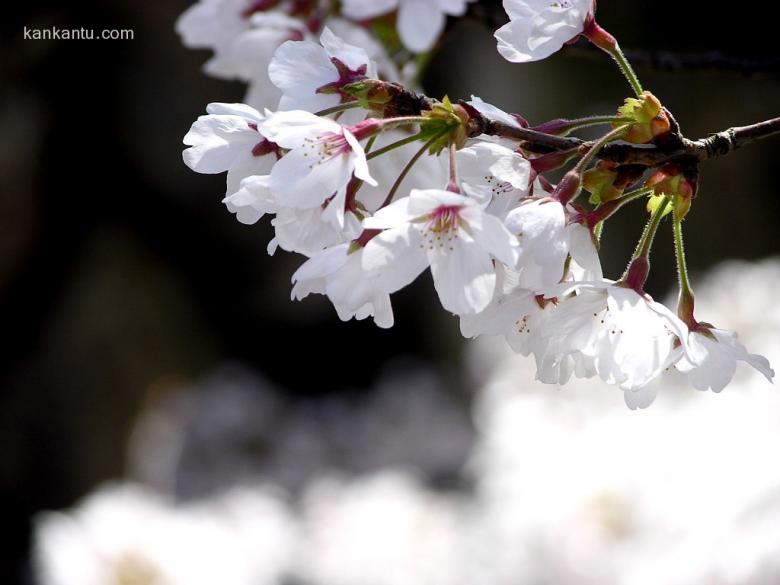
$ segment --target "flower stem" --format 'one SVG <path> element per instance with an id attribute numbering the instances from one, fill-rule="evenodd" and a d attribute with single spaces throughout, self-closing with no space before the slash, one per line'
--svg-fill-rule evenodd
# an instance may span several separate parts
<path id="1" fill-rule="evenodd" d="M 650 268 L 650 253 L 654 239 L 661 221 L 670 202 L 669 198 L 665 197 L 663 202 L 657 208 L 645 228 L 629 265 L 620 280 L 621 284 L 636 291 L 641 294 L 643 293 L 643 288 L 649 274 Z"/>
<path id="2" fill-rule="evenodd" d="M 638 78 L 632 67 L 620 48 L 616 38 L 598 24 L 593 17 L 586 22 L 583 34 L 590 42 L 610 55 L 615 61 L 637 96 L 642 94 L 643 90 Z"/>
<path id="3" fill-rule="evenodd" d="M 589 145 L 589 150 L 577 163 L 574 168 L 567 172 L 555 187 L 551 197 L 565 206 L 578 197 L 582 189 L 582 176 L 587 167 L 603 147 L 609 142 L 620 137 L 626 131 L 626 127 L 622 126 L 609 132 L 594 143 Z"/>
<path id="4" fill-rule="evenodd" d="M 659 225 L 665 213 L 666 209 L 670 202 L 667 196 L 657 208 L 646 226 L 634 255 L 634 258 L 643 257 L 649 257 L 653 242 Z"/>
<path id="5" fill-rule="evenodd" d="M 367 160 L 371 160 L 408 144 L 416 141 L 420 139 L 423 133 L 418 133 L 392 143 L 367 154 Z"/>
<path id="6" fill-rule="evenodd" d="M 581 174 L 593 160 L 599 152 L 605 145 L 613 140 L 619 139 L 627 130 L 626 126 L 622 126 L 612 130 L 594 142 L 588 151 L 580 160 L 575 167 L 576 171 Z"/>
<path id="7" fill-rule="evenodd" d="M 445 129 L 432 137 L 420 148 L 405 166 L 392 186 L 380 208 L 383 208 L 390 204 L 401 185 L 404 180 L 415 164 L 428 149 L 448 131 Z"/>
<path id="8" fill-rule="evenodd" d="M 319 116 L 327 116 L 332 114 L 339 113 L 349 110 L 354 109 L 361 107 L 359 102 L 355 101 L 337 105 L 314 113 L 314 115 Z"/>
<path id="9" fill-rule="evenodd" d="M 620 197 L 603 203 L 584 217 L 589 225 L 597 225 L 602 223 L 611 217 L 626 204 L 636 199 L 646 195 L 654 191 L 653 188 L 645 187 L 626 193 Z"/>
<path id="10" fill-rule="evenodd" d="M 631 65 L 616 42 L 613 49 L 608 52 L 615 61 L 637 96 L 641 96 L 643 92 L 643 89 L 639 80 Z"/>
<path id="11" fill-rule="evenodd" d="M 675 250 L 679 284 L 678 315 L 689 327 L 694 328 L 697 323 L 694 317 L 694 296 L 690 285 L 684 248 L 682 228 L 682 220 L 674 218 L 674 232 Z"/>

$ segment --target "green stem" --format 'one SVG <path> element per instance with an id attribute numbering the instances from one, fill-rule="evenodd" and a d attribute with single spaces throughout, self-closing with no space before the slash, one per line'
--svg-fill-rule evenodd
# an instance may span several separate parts
<path id="1" fill-rule="evenodd" d="M 623 285 L 636 291 L 641 294 L 650 270 L 650 253 L 655 236 L 666 209 L 670 202 L 667 196 L 654 212 L 652 217 L 645 228 L 629 265 L 620 280 Z"/>
<path id="2" fill-rule="evenodd" d="M 367 160 L 371 160 L 408 144 L 416 141 L 420 139 L 423 133 L 418 133 L 395 142 L 367 154 Z"/>
<path id="3" fill-rule="evenodd" d="M 694 296 L 690 284 L 684 247 L 682 228 L 682 220 L 674 218 L 674 230 L 675 250 L 679 283 L 678 316 L 692 329 L 696 328 L 697 324 L 694 315 Z"/>
<path id="4" fill-rule="evenodd" d="M 601 149 L 609 142 L 620 137 L 626 131 L 626 127 L 621 127 L 614 129 L 595 142 L 589 145 L 590 147 L 588 151 L 571 170 L 566 173 L 556 186 L 551 197 L 565 206 L 579 196 L 582 190 L 582 176 L 587 167 L 592 161 Z"/>
<path id="5" fill-rule="evenodd" d="M 611 217 L 625 205 L 630 202 L 654 191 L 654 188 L 643 187 L 639 189 L 626 193 L 620 197 L 603 203 L 588 214 L 588 224 L 590 225 L 602 223 Z"/>
<path id="6" fill-rule="evenodd" d="M 319 116 L 327 116 L 332 114 L 339 113 L 349 110 L 354 109 L 361 107 L 359 102 L 349 102 L 344 104 L 340 104 L 314 113 L 314 115 Z"/>
<path id="7" fill-rule="evenodd" d="M 403 181 L 416 163 L 427 150 L 448 131 L 445 129 L 435 135 L 424 144 L 415 154 L 403 169 L 392 186 L 387 196 L 380 207 L 383 208 L 390 204 L 401 185 Z"/>
<path id="8" fill-rule="evenodd" d="M 615 43 L 614 47 L 607 51 L 615 61 L 635 93 L 638 97 L 642 95 L 643 89 L 639 80 L 631 65 L 617 43 Z"/>
<path id="9" fill-rule="evenodd" d="M 562 135 L 565 136 L 574 131 L 583 128 L 599 125 L 624 122 L 629 123 L 634 121 L 628 118 L 617 116 L 593 116 L 584 118 L 571 120 L 572 126 Z"/>
<path id="10" fill-rule="evenodd" d="M 634 255 L 634 259 L 641 257 L 649 258 L 651 248 L 659 225 L 670 202 L 667 196 L 662 203 L 658 206 L 650 220 L 646 226 Z"/>
<path id="11" fill-rule="evenodd" d="M 627 128 L 623 126 L 612 130 L 593 143 L 587 153 L 582 157 L 573 170 L 579 174 L 581 174 L 593 160 L 602 148 L 608 143 L 619 138 L 626 132 Z"/>

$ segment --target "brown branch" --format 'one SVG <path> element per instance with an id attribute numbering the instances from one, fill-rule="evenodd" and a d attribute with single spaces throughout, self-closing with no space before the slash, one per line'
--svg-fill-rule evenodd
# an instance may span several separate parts
<path id="1" fill-rule="evenodd" d="M 605 146 L 596 156 L 601 159 L 608 160 L 621 164 L 636 164 L 653 167 L 669 162 L 685 159 L 700 162 L 726 155 L 748 144 L 780 133 L 780 118 L 776 118 L 748 126 L 731 128 L 698 140 L 679 139 L 679 146 L 668 148 L 652 145 L 637 145 L 622 143 L 615 143 Z M 519 128 L 481 116 L 481 120 L 475 121 L 472 135 L 485 134 L 513 138 L 523 141 L 523 146 L 532 151 L 549 150 L 563 151 L 578 147 L 583 154 L 590 149 L 593 143 L 574 138 L 548 135 L 529 129 Z"/>
<path id="2" fill-rule="evenodd" d="M 670 162 L 696 163 L 726 155 L 748 144 L 780 133 L 780 117 L 747 126 L 731 128 L 697 140 L 683 138 L 673 117 L 669 114 L 672 121 L 671 132 L 657 138 L 655 144 L 638 145 L 625 143 L 609 143 L 596 154 L 597 158 L 623 164 L 630 164 L 654 167 Z M 544 154 L 549 152 L 579 150 L 583 155 L 591 149 L 594 143 L 573 137 L 563 137 L 524 127 L 520 123 L 514 124 L 488 118 L 466 102 L 460 101 L 459 105 L 467 111 L 469 120 L 468 137 L 474 138 L 484 134 L 503 137 L 517 140 L 522 148 L 531 152 Z M 433 109 L 437 101 L 407 89 L 398 84 L 385 84 L 383 88 L 391 97 L 383 106 L 385 116 L 420 116 L 424 111 Z"/>

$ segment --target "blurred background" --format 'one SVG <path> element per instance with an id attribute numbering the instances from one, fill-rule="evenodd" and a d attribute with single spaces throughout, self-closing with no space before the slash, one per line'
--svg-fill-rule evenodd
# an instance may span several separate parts
<path id="1" fill-rule="evenodd" d="M 440 309 L 428 276 L 393 297 L 397 325 L 386 332 L 367 322 L 340 322 L 326 299 L 289 302 L 290 278 L 301 258 L 281 253 L 270 259 L 264 250 L 272 234 L 267 221 L 243 227 L 220 205 L 225 177 L 197 175 L 182 165 L 181 139 L 207 103 L 241 101 L 245 86 L 205 77 L 200 68 L 210 53 L 184 49 L 172 26 L 190 1 L 84 0 L 78 3 L 43 0 L 18 5 L 0 21 L 0 332 L 0 497 L 3 507 L 2 583 L 34 583 L 31 559 L 34 519 L 41 510 L 68 509 L 107 480 L 127 478 L 182 502 L 213 496 L 231 485 L 260 481 L 275 486 L 273 499 L 294 507 L 305 494 L 333 502 L 360 498 L 340 484 L 320 486 L 310 495 L 310 482 L 327 471 L 349 480 L 401 467 L 409 474 L 382 479 L 397 491 L 447 495 L 447 506 L 473 491 L 481 473 L 472 456 L 489 448 L 473 408 L 499 369 L 501 351 L 487 344 L 478 351 L 460 337 L 457 321 Z M 697 2 L 600 1 L 598 22 L 618 36 L 624 48 L 640 50 L 637 69 L 643 81 L 669 108 L 690 138 L 779 115 L 780 78 L 773 20 L 750 10 L 706 10 Z M 429 95 L 465 98 L 472 93 L 538 123 L 549 119 L 612 112 L 628 93 L 624 81 L 608 60 L 576 45 L 541 63 L 515 67 L 498 57 L 490 29 L 472 19 L 454 22 L 423 77 Z M 780 140 L 769 140 L 703 166 L 698 201 L 687 223 L 689 265 L 700 276 L 724 258 L 754 261 L 780 253 L 775 220 L 780 211 L 776 175 L 780 158 Z M 605 230 L 604 273 L 615 277 L 622 270 L 645 219 L 639 207 Z M 133 29 L 134 40 L 104 42 L 23 40 L 23 27 Z M 658 239 L 650 291 L 662 300 L 674 282 L 671 235 Z M 769 297 L 750 314 L 766 319 L 759 339 L 772 339 L 773 306 Z M 592 414 L 586 399 L 565 408 L 574 426 Z M 316 581 L 327 569 L 316 568 L 299 582 L 353 583 L 343 575 Z M 767 264 L 750 283 L 771 288 L 775 270 Z M 515 583 L 566 583 L 559 572 Z M 614 391 L 615 416 L 637 420 Z M 780 428 L 780 409 L 766 412 L 766 429 Z M 728 315 L 745 295 L 715 305 Z M 679 67 L 669 53 L 688 55 L 694 67 Z M 659 432 L 667 423 L 656 417 L 646 432 Z M 538 395 L 526 368 L 527 393 Z M 769 355 L 771 349 L 753 344 L 751 350 Z M 448 582 L 410 578 L 406 583 Z M 445 522 L 441 533 L 459 532 Z"/>

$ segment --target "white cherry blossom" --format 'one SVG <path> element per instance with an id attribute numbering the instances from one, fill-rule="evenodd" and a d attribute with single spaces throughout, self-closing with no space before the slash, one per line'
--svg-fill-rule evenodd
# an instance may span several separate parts
<path id="1" fill-rule="evenodd" d="M 475 313 L 486 309 L 497 285 L 493 258 L 512 266 L 517 261 L 518 241 L 504 226 L 499 219 L 486 213 L 474 199 L 440 189 L 412 190 L 409 197 L 401 199 L 378 211 L 375 216 L 364 221 L 364 228 L 384 230 L 367 244 L 362 262 L 366 269 L 382 269 L 380 284 L 389 292 L 394 292 L 412 282 L 426 267 L 430 266 L 436 290 L 444 308 L 455 314 Z"/>
<path id="2" fill-rule="evenodd" d="M 372 315 L 376 325 L 382 328 L 392 327 L 394 320 L 389 295 L 387 291 L 377 285 L 378 270 L 366 270 L 363 266 L 363 256 L 364 248 L 359 244 L 347 242 L 324 250 L 313 256 L 298 269 L 292 278 L 293 283 L 292 298 L 300 300 L 313 293 L 327 295 L 333 304 L 340 318 L 345 321 L 354 318 L 360 320 Z"/>
<path id="3" fill-rule="evenodd" d="M 217 174 L 227 171 L 227 196 L 231 195 L 238 191 L 241 181 L 249 176 L 267 174 L 277 160 L 279 152 L 277 146 L 259 130 L 266 117 L 253 108 L 244 104 L 211 103 L 207 108 L 208 115 L 199 117 L 182 141 L 191 148 L 183 150 L 183 161 L 194 171 L 207 174 Z"/>
<path id="4" fill-rule="evenodd" d="M 280 205 L 305 209 L 319 206 L 332 197 L 340 193 L 354 176 L 372 185 L 377 185 L 369 171 L 365 153 L 358 139 L 377 122 L 370 120 L 357 126 L 347 127 L 305 111 L 294 110 L 274 113 L 263 122 L 260 130 L 273 142 L 290 151 L 275 164 L 270 175 L 270 187 Z"/>
<path id="5" fill-rule="evenodd" d="M 288 41 L 300 41 L 311 38 L 311 34 L 304 22 L 278 11 L 255 13 L 250 19 L 251 28 L 238 35 L 233 42 L 217 54 L 206 66 L 206 72 L 218 77 L 240 80 L 249 84 L 244 100 L 248 104 L 258 108 L 276 108 L 282 95 L 280 90 L 272 82 L 269 76 L 268 67 L 278 47 Z"/>
<path id="6" fill-rule="evenodd" d="M 547 333 L 550 337 L 544 364 L 555 369 L 562 359 L 571 356 L 585 368 L 592 362 L 593 369 L 605 382 L 618 385 L 625 390 L 636 390 L 648 384 L 682 357 L 684 349 L 681 345 L 687 338 L 688 328 L 668 308 L 633 290 L 606 280 L 599 283 L 580 283 L 560 288 L 557 296 L 561 301 L 548 322 Z M 577 292 L 576 296 L 570 296 L 571 292 Z M 544 379 L 544 371 L 539 376 Z"/>
<path id="7" fill-rule="evenodd" d="M 270 175 L 265 175 L 249 176 L 241 182 L 239 190 L 226 197 L 223 201 L 230 212 L 235 214 L 239 222 L 248 225 L 254 224 L 266 214 L 272 214 L 278 212 L 278 206 L 270 190 Z"/>
<path id="8" fill-rule="evenodd" d="M 749 354 L 743 345 L 737 341 L 736 332 L 703 326 L 702 330 L 690 332 L 687 341 L 687 350 L 684 356 L 676 365 L 677 370 L 686 374 L 690 385 L 698 390 L 720 392 L 730 383 L 736 371 L 737 361 L 744 361 L 766 377 L 771 382 L 774 376 L 774 371 L 765 357 L 755 354 Z"/>
<path id="9" fill-rule="evenodd" d="M 355 20 L 366 20 L 386 14 L 398 9 L 397 29 L 402 42 L 410 51 L 417 53 L 429 51 L 444 30 L 447 15 L 458 16 L 464 15 L 468 4 L 471 0 L 344 0 L 342 8 L 344 15 Z"/>
<path id="10" fill-rule="evenodd" d="M 460 180 L 464 193 L 487 206 L 487 212 L 502 218 L 529 193 L 531 170 L 529 161 L 509 148 L 497 143 L 485 141 L 478 141 L 457 152 L 457 162 Z"/>
<path id="11" fill-rule="evenodd" d="M 311 256 L 330 246 L 354 239 L 361 233 L 360 220 L 350 211 L 345 211 L 344 189 L 337 196 L 321 206 L 305 209 L 286 207 L 280 208 L 271 223 L 275 230 L 275 237 L 272 243 L 272 248 L 277 245 L 284 250 Z"/>
<path id="12" fill-rule="evenodd" d="M 559 202 L 547 197 L 526 200 L 509 212 L 505 222 L 508 229 L 520 239 L 521 253 L 518 266 L 522 271 L 521 282 L 524 287 L 537 290 L 563 281 L 567 258 L 571 254 L 572 261 L 582 269 L 580 276 L 581 280 L 599 280 L 602 276 L 599 258 L 588 229 L 577 223 L 570 223 L 571 210 L 566 208 Z"/>
<path id="13" fill-rule="evenodd" d="M 511 21 L 497 30 L 495 36 L 498 41 L 498 51 L 506 59 L 512 62 L 528 62 L 543 59 L 553 54 L 582 32 L 587 18 L 593 11 L 593 0 L 504 0 L 504 7 Z"/>
<path id="14" fill-rule="evenodd" d="M 283 92 L 278 109 L 287 110 L 304 110 L 314 112 L 329 108 L 352 99 L 340 91 L 344 85 L 365 79 L 377 77 L 376 65 L 372 63 L 364 49 L 347 44 L 326 27 L 320 39 L 320 44 L 308 41 L 287 41 L 276 50 L 268 68 L 269 79 Z"/>

